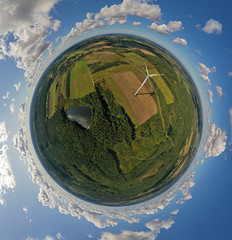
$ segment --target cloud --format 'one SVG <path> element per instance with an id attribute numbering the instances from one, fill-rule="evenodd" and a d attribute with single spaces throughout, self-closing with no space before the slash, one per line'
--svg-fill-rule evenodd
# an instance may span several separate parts
<path id="1" fill-rule="evenodd" d="M 230 122 L 230 127 L 231 135 L 231 139 L 229 143 L 229 145 L 232 145 L 232 106 L 229 110 Z"/>
<path id="2" fill-rule="evenodd" d="M 170 218 L 166 221 L 161 221 L 158 219 L 154 219 L 154 220 L 149 222 L 145 224 L 146 227 L 151 230 L 157 234 L 160 233 L 160 229 L 163 228 L 167 230 L 175 223 L 173 219 L 172 221 L 172 218 Z"/>
<path id="3" fill-rule="evenodd" d="M 28 214 L 28 207 L 26 206 L 23 207 L 23 212 L 25 213 L 26 217 L 26 218 L 29 222 L 30 224 L 32 221 L 32 219 L 29 219 Z"/>
<path id="4" fill-rule="evenodd" d="M 65 239 L 64 238 L 60 232 L 59 231 L 56 235 L 56 238 L 59 240 Z"/>
<path id="5" fill-rule="evenodd" d="M 232 71 L 228 71 L 228 76 L 229 78 L 232 77 Z"/>
<path id="6" fill-rule="evenodd" d="M 87 13 L 86 17 L 88 17 L 82 22 L 77 22 L 73 28 L 71 30 L 66 36 L 62 37 L 62 41 L 63 43 L 68 41 L 81 35 L 81 34 L 91 30 L 94 30 L 100 27 L 104 27 L 105 26 L 105 22 L 102 20 L 100 20 L 92 19 L 93 14 Z"/>
<path id="7" fill-rule="evenodd" d="M 159 5 L 148 4 L 146 1 L 136 0 L 125 0 L 120 4 L 116 5 L 112 5 L 111 7 L 106 6 L 101 9 L 100 12 L 95 15 L 95 19 L 103 19 L 108 22 L 109 25 L 113 25 L 113 24 L 117 23 L 121 24 L 126 22 L 128 14 L 129 15 L 130 15 L 149 19 L 154 21 L 155 22 L 160 22 L 161 16 L 161 10 L 159 6 Z"/>
<path id="8" fill-rule="evenodd" d="M 176 38 L 173 40 L 172 41 L 173 43 L 182 45 L 183 46 L 187 46 L 187 41 L 185 39 L 177 37 L 178 38 Z"/>
<path id="9" fill-rule="evenodd" d="M 159 5 L 149 4 L 148 1 L 134 0 L 125 0 L 120 4 L 116 4 L 109 7 L 107 5 L 101 9 L 98 13 L 86 13 L 86 19 L 81 22 L 77 22 L 71 30 L 66 36 L 62 37 L 62 44 L 71 40 L 71 39 L 79 37 L 83 33 L 105 26 L 106 24 L 113 25 L 117 23 L 121 24 L 125 24 L 127 20 L 127 16 L 135 16 L 149 19 L 155 22 L 160 22 L 161 16 L 161 10 Z M 139 25 L 139 22 L 134 23 Z"/>
<path id="10" fill-rule="evenodd" d="M 206 65 L 202 63 L 199 62 L 198 64 L 201 66 L 196 68 L 198 69 L 198 70 L 202 79 L 204 80 L 206 84 L 211 85 L 211 82 L 208 76 L 210 74 L 208 73 L 215 72 L 216 72 L 216 67 L 214 66 L 211 68 L 206 67 Z"/>
<path id="11" fill-rule="evenodd" d="M 207 89 L 207 93 L 210 103 L 213 103 L 213 92 L 211 90 Z"/>
<path id="12" fill-rule="evenodd" d="M 5 122 L 0 122 L 0 205 L 6 205 L 6 200 L 5 202 L 4 196 L 6 193 L 8 189 L 14 189 L 16 185 L 15 179 L 14 176 L 8 157 L 7 153 L 8 145 L 7 147 L 6 141 L 8 140 L 8 136 L 6 127 Z"/>
<path id="13" fill-rule="evenodd" d="M 19 81 L 17 85 L 17 83 L 14 84 L 14 86 L 16 90 L 16 91 L 20 91 L 19 90 L 21 86 L 21 81 Z"/>
<path id="14" fill-rule="evenodd" d="M 169 33 L 173 33 L 174 32 L 179 31 L 184 28 L 181 26 L 183 25 L 181 21 L 169 21 L 168 25 L 164 24 L 159 25 L 155 23 L 153 23 L 148 27 L 152 30 L 158 33 L 166 35 L 169 35 Z"/>
<path id="15" fill-rule="evenodd" d="M 54 238 L 52 236 L 48 235 L 47 235 L 44 240 L 54 240 Z"/>
<path id="16" fill-rule="evenodd" d="M 179 213 L 179 209 L 177 209 L 173 211 L 169 214 L 175 215 Z"/>
<path id="17" fill-rule="evenodd" d="M 153 232 L 143 232 L 145 231 L 136 232 L 125 230 L 120 234 L 115 234 L 107 232 L 103 233 L 103 234 L 99 240 L 155 240 L 156 238 Z"/>
<path id="18" fill-rule="evenodd" d="M 190 175 L 186 178 L 182 185 L 180 189 L 182 192 L 183 197 L 181 198 L 177 201 L 176 200 L 176 204 L 182 204 L 186 201 L 191 199 L 192 197 L 190 191 L 190 187 L 191 189 L 194 185 L 195 187 L 194 176 L 195 178 L 195 173 L 193 170 Z"/>
<path id="19" fill-rule="evenodd" d="M 93 238 L 92 234 L 87 234 L 87 236 L 90 240 L 91 239 Z"/>
<path id="20" fill-rule="evenodd" d="M 194 50 L 200 55 L 202 55 L 202 52 L 197 49 Z"/>
<path id="21" fill-rule="evenodd" d="M 50 0 L 45 2 L 42 0 L 35 0 L 31 1 L 25 0 L 20 0 L 16 1 L 1 1 L 0 4 L 0 55 L 11 57 L 15 59 L 17 63 L 17 67 L 25 70 L 25 77 L 29 80 L 33 79 L 38 62 L 42 59 L 43 53 L 52 43 L 45 40 L 52 31 L 57 31 L 60 25 L 60 21 L 51 19 L 53 18 L 49 14 L 51 10 L 58 1 L 59 0 Z"/>
<path id="22" fill-rule="evenodd" d="M 218 156 L 225 150 L 226 146 L 226 138 L 227 140 L 226 132 L 221 130 L 221 129 L 214 124 L 211 124 L 209 134 L 203 148 L 206 153 L 206 154 L 205 158 Z"/>
<path id="23" fill-rule="evenodd" d="M 4 95 L 1 97 L 5 100 L 9 98 L 10 92 L 8 90 L 5 94 L 6 95 Z"/>
<path id="24" fill-rule="evenodd" d="M 141 22 L 133 22 L 133 26 L 137 26 L 141 25 Z"/>
<path id="25" fill-rule="evenodd" d="M 29 207 L 25 206 L 24 205 L 23 210 L 27 216 L 28 213 L 28 208 Z"/>
<path id="26" fill-rule="evenodd" d="M 210 34 L 221 34 L 222 32 L 222 24 L 220 22 L 213 19 L 211 19 L 207 21 L 205 25 L 202 29 L 205 33 Z"/>
<path id="27" fill-rule="evenodd" d="M 41 202 L 43 206 L 47 206 L 51 208 L 55 208 L 56 206 L 56 202 L 52 196 L 50 191 L 48 189 L 44 188 L 40 188 L 40 191 L 38 196 L 39 202 Z"/>
<path id="28" fill-rule="evenodd" d="M 223 95 L 223 91 L 221 87 L 219 86 L 215 86 L 217 93 L 218 97 L 221 97 Z"/>
<path id="29" fill-rule="evenodd" d="M 14 103 L 11 103 L 10 108 L 11 113 L 14 113 L 15 109 L 15 107 Z"/>

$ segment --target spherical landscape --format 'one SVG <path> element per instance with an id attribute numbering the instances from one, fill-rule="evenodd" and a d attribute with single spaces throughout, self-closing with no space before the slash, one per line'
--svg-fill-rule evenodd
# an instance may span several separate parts
<path id="1" fill-rule="evenodd" d="M 194 84 L 188 73 L 174 57 L 163 48 L 145 39 L 127 35 L 104 35 L 85 40 L 68 49 L 53 61 L 42 76 L 35 90 L 31 107 L 31 133 L 35 149 L 42 164 L 52 178 L 60 185 L 79 198 L 92 202 L 105 205 L 127 205 L 137 203 L 151 198 L 158 195 L 167 189 L 181 177 L 190 164 L 198 148 L 202 129 L 202 117 L 200 100 Z"/>

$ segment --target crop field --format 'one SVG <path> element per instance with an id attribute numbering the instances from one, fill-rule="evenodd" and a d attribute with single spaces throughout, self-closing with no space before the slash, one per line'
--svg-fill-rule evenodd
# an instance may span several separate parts
<path id="1" fill-rule="evenodd" d="M 130 71 L 134 71 L 136 69 L 135 66 L 128 64 L 123 64 L 125 65 L 116 66 L 109 68 L 106 69 L 102 71 L 100 71 L 96 73 L 92 74 L 93 79 L 94 83 L 96 81 L 98 81 L 108 76 L 110 76 L 110 75 L 115 73 L 116 74 L 122 72 Z"/>
<path id="2" fill-rule="evenodd" d="M 130 53 L 125 53 L 123 54 L 126 58 L 127 59 L 135 64 L 140 67 L 144 67 L 143 68 L 145 67 L 145 63 L 149 69 L 150 68 L 153 67 L 149 61 L 148 61 L 144 58 L 133 52 L 128 52 Z"/>
<path id="3" fill-rule="evenodd" d="M 129 116 L 136 127 L 140 125 L 139 124 L 137 120 L 136 116 L 134 112 L 129 105 L 125 95 L 121 90 L 119 86 L 116 83 L 112 77 L 113 76 L 106 76 L 108 77 L 104 78 L 104 85 L 102 82 L 102 86 L 107 88 L 110 89 L 115 97 L 117 103 L 118 103 L 123 107 L 125 111 Z"/>
<path id="4" fill-rule="evenodd" d="M 157 113 L 157 107 L 153 97 L 152 98 L 151 94 L 153 91 L 152 87 L 149 82 L 148 80 L 140 91 L 140 95 L 134 96 L 134 94 L 141 84 L 143 79 L 139 78 L 134 72 L 130 71 L 128 72 L 118 73 L 112 74 L 112 77 L 115 82 L 124 95 L 127 101 L 122 106 L 126 109 L 131 108 L 133 112 L 136 117 L 137 122 L 141 125 Z"/>
<path id="5" fill-rule="evenodd" d="M 74 66 L 71 71 L 70 76 L 70 98 L 73 99 L 81 98 L 94 91 L 94 86 L 87 66 L 85 61 L 78 61 Z"/>
<path id="6" fill-rule="evenodd" d="M 85 60 L 86 59 L 98 59 L 111 58 L 115 58 L 120 59 L 121 57 L 116 54 L 116 53 L 108 51 L 98 51 L 100 52 L 95 52 L 90 55 L 86 56 Z"/>
<path id="7" fill-rule="evenodd" d="M 156 76 L 152 77 L 153 80 L 162 93 L 164 97 L 166 102 L 168 105 L 174 103 L 174 97 L 171 91 L 164 80 L 162 76 Z M 154 73 L 157 73 L 157 71 L 158 70 L 154 69 L 148 72 L 151 74 Z"/>
<path id="8" fill-rule="evenodd" d="M 51 118 L 55 112 L 56 105 L 56 101 L 57 97 L 55 96 L 57 96 L 56 91 L 57 82 L 55 81 L 54 81 L 50 88 L 49 93 L 49 98 L 48 96 L 49 101 L 48 102 L 49 112 L 48 117 Z"/>

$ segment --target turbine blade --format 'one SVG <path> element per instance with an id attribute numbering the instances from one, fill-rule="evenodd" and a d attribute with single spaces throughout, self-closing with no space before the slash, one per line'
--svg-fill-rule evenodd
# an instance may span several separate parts
<path id="1" fill-rule="evenodd" d="M 149 76 L 147 65 L 145 65 L 146 69 L 147 76 L 148 74 Z"/>
<path id="2" fill-rule="evenodd" d="M 139 88 L 135 93 L 134 95 L 135 97 L 145 83 L 149 77 L 149 75 L 148 75 L 143 82 Z"/>

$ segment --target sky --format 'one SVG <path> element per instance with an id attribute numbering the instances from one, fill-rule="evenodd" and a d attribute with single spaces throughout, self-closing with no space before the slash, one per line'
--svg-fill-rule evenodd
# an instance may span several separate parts
<path id="1" fill-rule="evenodd" d="M 232 148 L 232 44 L 231 14 L 232 2 L 225 0 L 217 1 L 153 0 L 103 0 L 99 1 L 85 0 L 5 0 L 0 2 L 0 171 L 0 240 L 58 240 L 62 239 L 73 240 L 97 239 L 102 240 L 141 240 L 196 239 L 201 240 L 232 239 L 231 225 L 232 207 L 232 171 Z M 163 194 L 147 202 L 129 207 L 112 208 L 86 203 L 71 196 L 53 182 L 35 157 L 28 129 L 28 121 L 30 102 L 35 87 L 41 75 L 51 61 L 60 53 L 73 44 L 88 37 L 107 33 L 128 33 L 144 37 L 159 44 L 171 52 L 183 65 L 191 75 L 198 89 L 202 103 L 204 119 L 204 127 L 201 143 L 197 154 L 191 166 L 180 180 Z"/>

